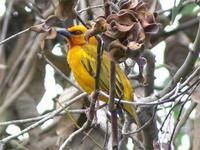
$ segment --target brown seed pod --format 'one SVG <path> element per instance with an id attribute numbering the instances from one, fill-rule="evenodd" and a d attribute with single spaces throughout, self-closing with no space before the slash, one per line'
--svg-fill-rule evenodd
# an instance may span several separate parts
<path id="1" fill-rule="evenodd" d="M 119 3 L 115 4 L 111 2 L 106 3 L 106 10 L 109 10 L 110 15 L 107 12 L 105 17 L 98 17 L 99 20 L 94 23 L 92 30 L 89 30 L 89 36 L 86 33 L 86 38 L 92 36 L 96 34 L 104 32 L 103 36 L 102 36 L 106 44 L 106 49 L 110 53 L 110 57 L 116 62 L 120 62 L 125 59 L 129 57 L 138 57 L 138 53 L 142 50 L 146 43 L 149 45 L 149 35 L 157 32 L 159 28 L 155 20 L 155 14 L 148 11 L 146 4 L 141 0 L 121 0 Z M 101 31 L 101 28 L 106 29 Z M 108 40 L 109 42 L 105 41 Z"/>

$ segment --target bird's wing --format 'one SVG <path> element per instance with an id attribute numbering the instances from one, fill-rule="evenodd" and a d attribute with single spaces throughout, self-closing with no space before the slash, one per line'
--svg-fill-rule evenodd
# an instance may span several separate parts
<path id="1" fill-rule="evenodd" d="M 130 83 L 126 76 L 119 66 L 120 65 L 116 65 L 116 76 L 115 74 L 116 80 L 115 79 L 116 84 L 115 91 L 116 95 L 119 99 L 122 98 L 128 101 L 132 101 L 132 88 Z M 96 68 L 96 46 L 86 45 L 81 47 L 84 49 L 84 53 L 81 59 L 81 62 L 88 73 L 94 78 L 95 78 Z M 107 93 L 108 95 L 109 91 L 109 83 L 110 69 L 110 65 L 108 55 L 105 51 L 102 57 L 101 69 L 100 80 L 100 86 L 101 90 Z M 135 120 L 138 126 L 140 126 L 139 120 L 136 113 L 135 108 L 128 104 L 124 104 L 123 107 Z"/>
<path id="2" fill-rule="evenodd" d="M 91 76 L 95 78 L 96 68 L 96 46 L 89 45 L 85 45 L 81 47 L 83 48 L 85 53 L 83 57 L 81 58 L 81 62 L 87 71 Z M 101 90 L 102 90 L 107 93 L 109 92 L 109 78 L 110 70 L 109 72 L 110 65 L 108 57 L 106 52 L 105 51 L 102 57 L 101 69 L 100 80 L 100 86 Z M 124 86 L 121 77 L 123 77 L 119 74 L 123 72 L 122 71 L 117 64 L 116 71 L 116 94 L 118 98 L 123 98 L 124 95 L 123 94 Z"/>

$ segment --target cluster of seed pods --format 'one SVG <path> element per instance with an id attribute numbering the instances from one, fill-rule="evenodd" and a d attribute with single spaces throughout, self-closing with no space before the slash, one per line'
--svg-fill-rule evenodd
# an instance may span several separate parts
<path id="1" fill-rule="evenodd" d="M 89 31 L 90 35 L 100 32 L 103 32 L 102 36 L 104 40 L 106 49 L 109 53 L 112 59 L 117 62 L 120 62 L 124 60 L 129 57 L 133 58 L 138 56 L 140 52 L 143 48 L 149 41 L 149 35 L 157 33 L 159 28 L 155 20 L 155 14 L 148 11 L 145 3 L 141 0 L 122 0 L 116 4 L 110 1 L 107 2 L 105 8 L 106 11 L 109 11 L 109 13 L 105 13 L 105 16 L 100 16 L 94 21 L 93 28 Z"/>

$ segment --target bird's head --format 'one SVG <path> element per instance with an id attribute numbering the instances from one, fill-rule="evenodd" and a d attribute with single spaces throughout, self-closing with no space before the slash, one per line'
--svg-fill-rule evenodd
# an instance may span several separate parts
<path id="1" fill-rule="evenodd" d="M 73 26 L 67 29 L 61 28 L 57 29 L 57 33 L 65 37 L 69 40 L 71 46 L 81 45 L 86 43 L 85 36 L 85 32 L 86 34 L 87 28 L 85 26 L 81 25 L 76 25 L 74 26 Z M 93 36 L 92 38 L 94 38 Z"/>

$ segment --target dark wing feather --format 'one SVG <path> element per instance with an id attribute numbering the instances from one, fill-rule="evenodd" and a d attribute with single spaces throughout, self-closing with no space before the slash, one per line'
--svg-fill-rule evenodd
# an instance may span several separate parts
<path id="1" fill-rule="evenodd" d="M 85 45 L 81 47 L 84 49 L 85 53 L 84 57 L 82 57 L 81 62 L 89 74 L 94 78 L 95 78 L 96 68 L 96 47 L 91 45 Z M 100 78 L 100 86 L 101 90 L 102 90 L 108 94 L 109 92 L 109 78 L 110 70 L 109 72 L 110 65 L 108 57 L 106 52 L 105 51 L 102 57 L 101 71 Z M 120 69 L 118 65 L 116 65 L 117 69 L 116 78 L 116 95 L 118 98 L 122 98 L 123 96 L 123 91 L 124 89 L 123 84 L 119 75 L 119 69 Z"/>

